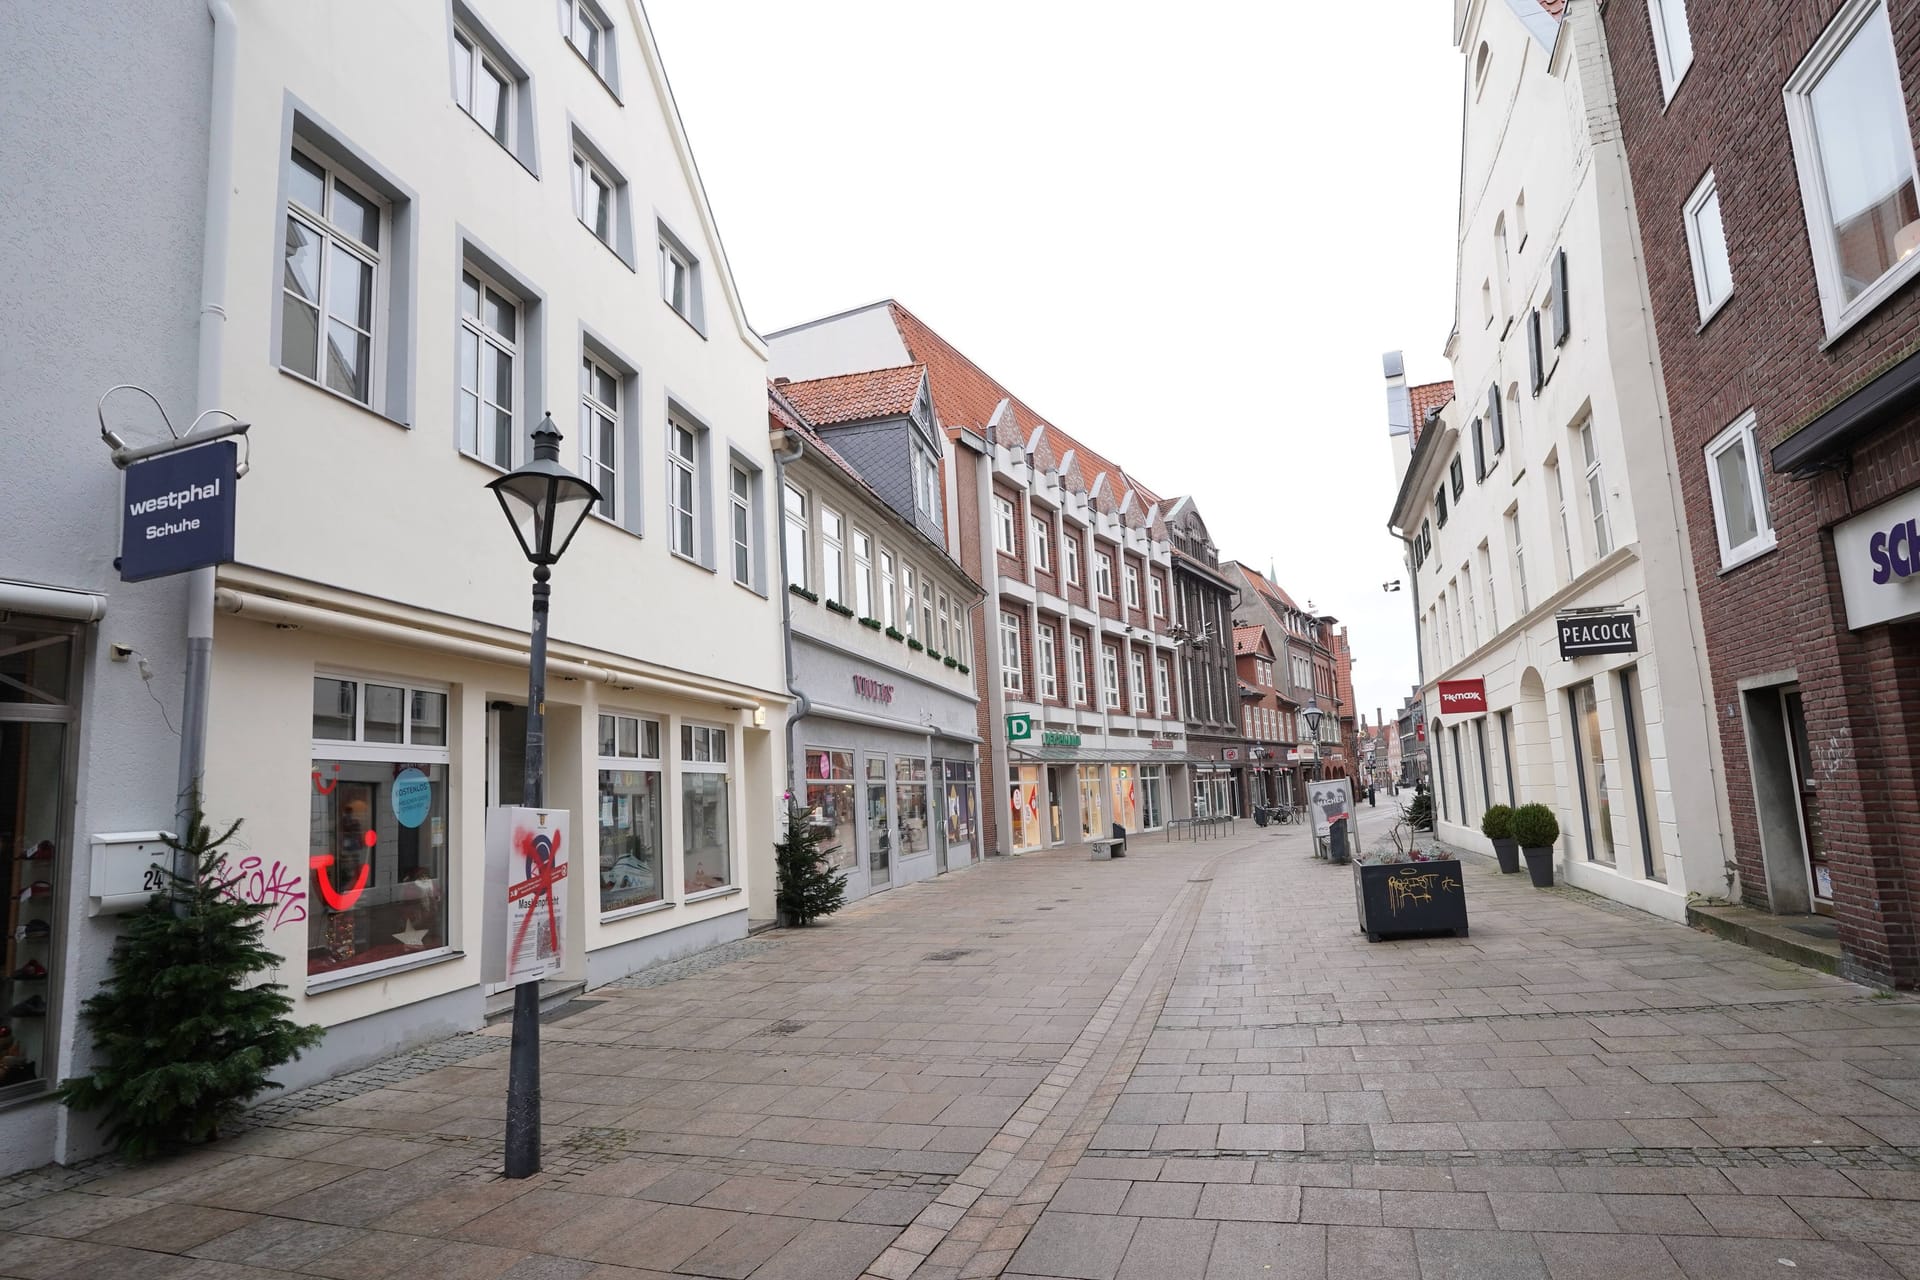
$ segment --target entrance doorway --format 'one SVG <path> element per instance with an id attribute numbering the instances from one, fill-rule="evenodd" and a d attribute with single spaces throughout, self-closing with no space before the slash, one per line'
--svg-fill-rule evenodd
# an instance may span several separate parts
<path id="1" fill-rule="evenodd" d="M 1833 910 L 1833 879 L 1824 848 L 1818 790 L 1810 753 L 1801 691 L 1796 684 L 1747 690 L 1743 694 L 1756 812 L 1771 909 L 1780 913 L 1817 912 L 1829 915 Z"/>
<path id="2" fill-rule="evenodd" d="M 504 700 L 488 702 L 486 723 L 487 729 L 485 816 L 490 821 L 492 808 L 499 806 L 517 806 L 525 804 L 525 739 L 527 727 L 527 706 Z M 484 995 L 489 996 L 511 990 L 515 983 L 484 983 Z"/>

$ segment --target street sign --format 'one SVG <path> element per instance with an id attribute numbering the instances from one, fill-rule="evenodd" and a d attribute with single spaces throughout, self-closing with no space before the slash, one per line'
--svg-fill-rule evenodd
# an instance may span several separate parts
<path id="1" fill-rule="evenodd" d="M 126 466 L 125 473 L 119 567 L 123 581 L 139 581 L 230 562 L 234 556 L 237 443 L 225 440 L 152 457 Z"/>
<path id="2" fill-rule="evenodd" d="M 537 980 L 561 970 L 565 963 L 566 885 L 570 861 L 570 815 L 568 810 L 502 806 L 491 810 L 487 828 L 482 970 L 483 981 L 512 984 Z"/>
<path id="3" fill-rule="evenodd" d="M 1033 717 L 1029 714 L 1008 714 L 1005 719 L 1007 737 L 1010 742 L 1030 740 L 1033 736 Z"/>
<path id="4" fill-rule="evenodd" d="M 1455 716 L 1488 710 L 1483 679 L 1475 678 L 1439 682 L 1438 692 L 1441 713 Z"/>
<path id="5" fill-rule="evenodd" d="M 1561 616 L 1556 618 L 1561 658 L 1567 660 L 1583 656 L 1637 652 L 1637 640 L 1635 620 L 1633 613 L 1614 613 Z"/>

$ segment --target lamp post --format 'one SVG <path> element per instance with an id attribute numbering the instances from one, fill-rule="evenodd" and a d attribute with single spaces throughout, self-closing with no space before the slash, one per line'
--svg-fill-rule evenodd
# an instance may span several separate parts
<path id="1" fill-rule="evenodd" d="M 1320 743 L 1318 729 L 1325 713 L 1319 706 L 1316 700 L 1311 700 L 1299 715 L 1305 723 L 1313 746 L 1313 758 L 1316 775 L 1318 775 L 1321 756 Z"/>
<path id="2" fill-rule="evenodd" d="M 595 486 L 567 470 L 558 460 L 561 435 L 548 414 L 533 434 L 533 460 L 489 484 L 533 569 L 528 705 L 526 720 L 523 803 L 531 808 L 544 806 L 544 701 L 551 566 L 559 560 L 600 495 Z M 515 986 L 505 1140 L 505 1176 L 517 1179 L 539 1172 L 541 1161 L 539 1075 L 539 981 L 534 979 Z"/>

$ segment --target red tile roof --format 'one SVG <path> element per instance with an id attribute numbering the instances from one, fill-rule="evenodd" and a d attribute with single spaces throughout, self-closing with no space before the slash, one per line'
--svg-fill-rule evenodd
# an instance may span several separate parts
<path id="1" fill-rule="evenodd" d="M 1266 577 L 1244 563 L 1237 563 L 1237 569 L 1255 589 L 1280 601 L 1289 609 L 1298 610 L 1298 606 L 1285 591 Z"/>
<path id="2" fill-rule="evenodd" d="M 819 426 L 910 414 L 924 374 L 922 365 L 909 365 L 778 384 L 785 396 L 813 424 Z"/>
<path id="3" fill-rule="evenodd" d="M 1445 405 L 1453 398 L 1454 384 L 1449 380 L 1416 385 L 1408 387 L 1412 405 L 1412 442 L 1416 444 L 1425 428 L 1427 416 L 1431 411 Z"/>
<path id="4" fill-rule="evenodd" d="M 1056 467 L 1071 449 L 1075 461 L 1069 477 L 1081 491 L 1090 491 L 1097 477 L 1106 476 L 1101 505 L 1112 511 L 1129 489 L 1136 493 L 1136 505 L 1140 510 L 1159 501 L 1158 496 L 1111 461 L 1051 423 L 899 303 L 888 302 L 891 318 L 911 358 L 927 368 L 936 414 L 950 433 L 966 428 L 984 434 L 1000 403 L 1008 401 L 1010 422 L 992 442 L 1020 450 L 1041 429 L 1041 448 L 1035 451 Z"/>
<path id="5" fill-rule="evenodd" d="M 1265 628 L 1260 626 L 1235 626 L 1233 630 L 1234 646 L 1236 655 L 1258 653 L 1262 647 L 1265 637 Z"/>

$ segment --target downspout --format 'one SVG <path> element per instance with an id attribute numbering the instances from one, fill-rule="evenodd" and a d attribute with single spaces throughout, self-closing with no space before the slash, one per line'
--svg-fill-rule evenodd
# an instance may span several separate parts
<path id="1" fill-rule="evenodd" d="M 781 578 L 779 587 L 782 603 L 786 688 L 793 700 L 787 723 L 787 742 L 788 788 L 802 795 L 796 783 L 799 758 L 796 746 L 799 722 L 810 713 L 812 705 L 808 696 L 794 684 L 794 650 L 791 605 L 792 594 L 785 585 L 792 580 L 788 572 L 784 531 L 785 467 L 799 460 L 805 452 L 804 443 L 798 432 L 783 430 L 775 433 L 777 445 L 773 453 L 776 471 L 777 492 L 772 507 L 779 514 L 775 540 L 780 549 Z"/>
<path id="2" fill-rule="evenodd" d="M 203 222 L 202 294 L 198 324 L 198 353 L 195 406 L 197 416 L 219 407 L 223 377 L 229 230 L 233 184 L 233 137 L 235 106 L 237 20 L 228 0 L 206 0 L 213 26 L 208 155 Z M 205 566 L 188 575 L 186 610 L 186 663 L 177 792 L 176 829 L 185 840 L 205 770 L 214 616 L 215 568 Z M 191 875 L 191 856 L 183 852 L 176 855 L 176 870 Z"/>

